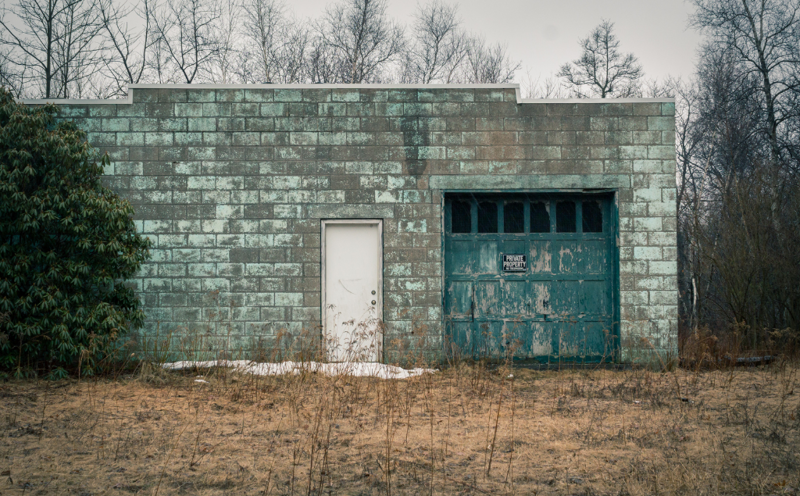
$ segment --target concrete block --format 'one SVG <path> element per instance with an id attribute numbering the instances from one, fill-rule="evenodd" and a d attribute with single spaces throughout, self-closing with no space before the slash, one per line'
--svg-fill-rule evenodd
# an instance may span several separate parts
<path id="1" fill-rule="evenodd" d="M 666 116 L 660 117 L 652 116 L 647 118 L 648 120 L 648 130 L 653 131 L 675 131 L 675 120 L 673 116 Z"/>
<path id="2" fill-rule="evenodd" d="M 632 132 L 646 131 L 648 127 L 647 117 L 629 116 L 620 119 L 620 128 L 625 131 L 634 131 Z"/>
<path id="3" fill-rule="evenodd" d="M 593 159 L 617 160 L 621 158 L 620 147 L 614 146 L 592 146 L 590 152 L 590 158 Z"/>
<path id="4" fill-rule="evenodd" d="M 359 90 L 355 89 L 334 89 L 331 93 L 331 101 L 336 102 L 356 102 L 360 101 L 360 94 Z"/>
<path id="5" fill-rule="evenodd" d="M 674 146 L 660 146 L 652 145 L 647 147 L 647 158 L 652 159 L 674 159 L 675 155 L 675 150 Z"/>
<path id="6" fill-rule="evenodd" d="M 648 268 L 647 261 L 637 260 L 634 261 L 630 260 L 625 260 L 620 262 L 620 273 L 627 275 L 648 275 Z M 630 250 L 630 247 L 627 248 Z"/>
<path id="7" fill-rule="evenodd" d="M 653 246 L 660 246 L 675 247 L 677 244 L 677 236 L 676 232 L 648 232 L 647 235 L 647 244 Z"/>
<path id="8" fill-rule="evenodd" d="M 660 202 L 662 198 L 661 192 L 661 188 L 645 188 L 641 189 L 634 189 L 634 201 L 639 202 Z"/>
<path id="9" fill-rule="evenodd" d="M 130 130 L 130 119 L 126 118 L 106 118 L 98 120 L 100 121 L 102 131 L 109 132 L 126 132 Z"/>
<path id="10" fill-rule="evenodd" d="M 633 248 L 634 252 L 634 260 L 662 260 L 662 251 L 660 247 L 645 247 L 637 246 Z"/>
<path id="11" fill-rule="evenodd" d="M 633 219 L 633 226 L 634 230 L 639 231 L 662 231 L 662 217 L 640 217 Z"/>
<path id="12" fill-rule="evenodd" d="M 662 145 L 662 131 L 634 131 L 633 134 L 633 143 L 639 145 Z"/>
<path id="13" fill-rule="evenodd" d="M 618 117 L 590 117 L 590 131 L 617 131 L 621 130 Z"/>
<path id="14" fill-rule="evenodd" d="M 303 293 L 291 293 L 277 292 L 274 294 L 275 304 L 277 306 L 281 306 L 298 307 L 303 305 Z"/>
<path id="15" fill-rule="evenodd" d="M 637 278 L 635 288 L 642 290 L 669 291 L 676 289 L 677 277 L 665 276 L 651 276 L 647 277 Z"/>
<path id="16" fill-rule="evenodd" d="M 621 300 L 621 304 L 625 306 L 636 305 L 649 305 L 649 291 L 621 291 L 620 294 Z"/>
<path id="17" fill-rule="evenodd" d="M 677 215 L 677 207 L 675 201 L 670 201 L 666 202 L 652 202 L 647 204 L 648 215 L 652 216 L 656 216 L 671 217 Z"/>
<path id="18" fill-rule="evenodd" d="M 650 298 L 653 305 L 659 305 L 663 306 L 670 305 L 676 305 L 678 300 L 678 295 L 676 291 L 649 291 Z"/>
<path id="19" fill-rule="evenodd" d="M 634 144 L 634 140 L 630 131 L 610 131 L 602 134 L 605 136 L 603 142 L 597 144 L 614 145 L 629 146 Z"/>
<path id="20" fill-rule="evenodd" d="M 644 146 L 633 145 L 631 146 L 619 146 L 619 157 L 622 159 L 630 159 L 635 160 L 648 158 L 648 147 Z"/>
<path id="21" fill-rule="evenodd" d="M 144 146 L 144 133 L 117 133 L 116 138 L 116 144 L 119 146 Z"/>
<path id="22" fill-rule="evenodd" d="M 216 243 L 216 239 L 214 235 L 208 234 L 191 234 L 187 236 L 187 246 L 196 248 L 201 247 L 213 247 Z M 199 250 L 182 250 L 173 252 L 177 257 L 180 252 L 181 253 L 191 254 L 198 257 L 196 261 L 200 261 L 200 254 Z"/>
<path id="23" fill-rule="evenodd" d="M 649 273 L 652 275 L 673 275 L 677 274 L 678 270 L 677 263 L 676 261 L 649 261 Z"/>
<path id="24" fill-rule="evenodd" d="M 634 115 L 640 116 L 641 115 L 645 116 L 650 115 L 656 115 L 656 116 L 661 114 L 661 104 L 659 103 L 638 102 L 633 105 L 633 111 Z"/>

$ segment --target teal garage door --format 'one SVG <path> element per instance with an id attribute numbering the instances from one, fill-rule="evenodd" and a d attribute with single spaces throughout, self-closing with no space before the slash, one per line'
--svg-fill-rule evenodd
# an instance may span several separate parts
<path id="1" fill-rule="evenodd" d="M 448 351 L 463 356 L 512 357 L 523 359 L 593 361 L 614 359 L 618 343 L 615 282 L 616 262 L 616 216 L 612 215 L 613 196 L 609 194 L 459 194 L 445 195 L 445 277 L 444 316 Z"/>

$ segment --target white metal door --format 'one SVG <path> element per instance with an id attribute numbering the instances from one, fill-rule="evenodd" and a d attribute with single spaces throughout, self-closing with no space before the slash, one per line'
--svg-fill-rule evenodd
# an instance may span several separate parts
<path id="1" fill-rule="evenodd" d="M 383 336 L 382 329 L 382 220 L 329 220 L 322 222 L 322 250 L 323 256 L 322 279 L 322 298 L 325 342 L 329 361 L 381 361 Z"/>

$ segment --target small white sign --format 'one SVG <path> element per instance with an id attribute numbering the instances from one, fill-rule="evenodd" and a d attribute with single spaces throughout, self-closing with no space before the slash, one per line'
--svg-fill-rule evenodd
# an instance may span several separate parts
<path id="1" fill-rule="evenodd" d="M 503 272 L 527 272 L 527 255 L 519 254 L 503 254 Z"/>

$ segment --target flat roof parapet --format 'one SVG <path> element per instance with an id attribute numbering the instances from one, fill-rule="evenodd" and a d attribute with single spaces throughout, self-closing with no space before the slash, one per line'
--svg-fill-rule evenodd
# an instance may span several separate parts
<path id="1" fill-rule="evenodd" d="M 359 90 L 363 89 L 376 90 L 473 90 L 478 89 L 515 90 L 515 100 L 517 104 L 591 104 L 646 103 L 674 103 L 676 98 L 575 98 L 553 99 L 522 98 L 519 84 L 130 84 L 127 96 L 123 98 L 105 99 L 23 99 L 22 103 L 32 105 L 39 105 L 50 103 L 61 105 L 121 105 L 132 104 L 137 99 L 135 90 L 296 90 Z"/>

